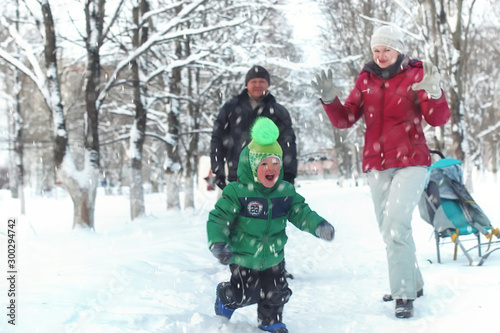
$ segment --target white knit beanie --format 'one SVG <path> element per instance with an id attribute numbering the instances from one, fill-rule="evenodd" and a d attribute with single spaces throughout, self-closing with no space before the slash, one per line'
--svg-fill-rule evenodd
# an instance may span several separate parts
<path id="1" fill-rule="evenodd" d="M 405 53 L 405 45 L 403 37 L 403 33 L 397 28 L 392 26 L 386 26 L 388 25 L 376 28 L 372 36 L 370 46 L 373 51 L 373 47 L 381 45 L 383 46 L 387 46 L 401 53 Z"/>

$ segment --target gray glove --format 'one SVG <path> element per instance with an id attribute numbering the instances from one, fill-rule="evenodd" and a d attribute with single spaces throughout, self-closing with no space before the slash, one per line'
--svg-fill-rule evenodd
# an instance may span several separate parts
<path id="1" fill-rule="evenodd" d="M 325 240 L 332 241 L 334 238 L 335 234 L 335 230 L 333 226 L 329 223 L 325 221 L 322 221 L 317 227 L 315 232 L 318 237 Z"/>
<path id="2" fill-rule="evenodd" d="M 311 82 L 312 87 L 319 93 L 324 104 L 330 104 L 335 98 L 338 94 L 338 90 L 336 88 L 333 84 L 333 76 L 332 71 L 330 68 L 328 71 L 328 77 L 323 69 L 319 74 L 316 74 L 316 83 L 313 79 Z"/>
<path id="3" fill-rule="evenodd" d="M 424 75 L 421 81 L 412 85 L 412 89 L 416 91 L 417 90 L 425 90 L 429 96 L 433 99 L 437 99 L 441 98 L 442 94 L 441 90 L 440 85 L 441 76 L 436 66 L 435 66 L 430 62 L 423 62 L 423 71 Z"/>
<path id="4" fill-rule="evenodd" d="M 222 264 L 227 265 L 229 264 L 233 254 L 228 244 L 223 242 L 217 242 L 215 243 L 214 243 L 211 249 L 211 250 L 213 254 Z"/>

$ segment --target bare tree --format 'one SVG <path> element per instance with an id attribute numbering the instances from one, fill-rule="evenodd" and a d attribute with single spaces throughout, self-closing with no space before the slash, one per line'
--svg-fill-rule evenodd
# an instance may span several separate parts
<path id="1" fill-rule="evenodd" d="M 102 39 L 102 26 L 104 14 L 104 0 L 86 2 L 85 12 L 87 21 L 87 37 L 86 41 L 87 61 L 85 97 L 86 101 L 86 113 L 85 118 L 87 122 L 84 144 L 84 159 L 83 166 L 78 168 L 69 148 L 65 117 L 61 96 L 61 88 L 58 70 L 57 47 L 57 31 L 50 4 L 47 0 L 38 0 L 43 20 L 44 56 L 45 71 L 42 70 L 34 52 L 31 47 L 19 34 L 16 29 L 11 28 L 11 34 L 22 48 L 31 66 L 29 68 L 6 52 L 0 52 L 0 56 L 28 76 L 34 82 L 41 93 L 52 116 L 55 142 L 54 149 L 54 158 L 59 177 L 65 186 L 73 201 L 74 214 L 73 227 L 83 227 L 94 228 L 94 218 L 95 200 L 99 162 L 98 111 L 96 104 L 100 73 L 99 50 Z"/>
<path id="2" fill-rule="evenodd" d="M 24 146 L 22 138 L 23 138 L 23 118 L 21 112 L 21 90 L 22 84 L 19 75 L 19 71 L 15 70 L 14 77 L 14 81 L 15 109 L 13 117 L 13 122 L 12 126 L 14 143 L 13 151 L 15 156 L 14 160 L 15 162 L 15 167 L 14 178 L 16 179 L 15 183 L 15 189 L 13 189 L 13 193 L 18 193 L 12 197 L 18 197 L 20 200 L 21 210 L 20 208 L 21 214 L 26 214 L 26 207 L 24 191 L 24 152 L 23 150 Z M 16 19 L 15 24 L 16 30 L 19 30 L 19 22 L 20 18 L 19 5 L 19 1 L 16 0 Z"/>
<path id="3" fill-rule="evenodd" d="M 62 180 L 63 179 L 71 194 L 75 195 L 79 184 L 75 166 L 68 147 L 68 141 L 61 97 L 59 80 L 57 68 L 57 60 L 55 28 L 50 4 L 46 1 L 39 1 L 43 18 L 43 22 L 45 42 L 44 52 L 45 74 L 42 70 L 30 45 L 24 41 L 15 28 L 11 26 L 10 33 L 24 51 L 31 66 L 31 69 L 16 59 L 6 52 L 0 51 L 0 56 L 8 62 L 26 75 L 36 84 L 44 99 L 46 104 L 52 115 L 53 121 L 55 141 L 54 153 L 56 166 Z M 81 212 L 81 202 L 76 202 L 72 195 L 75 210 L 74 221 L 75 225 L 83 222 L 89 226 L 88 215 Z"/>
<path id="4" fill-rule="evenodd" d="M 192 63 L 196 62 L 210 54 L 208 50 L 200 48 L 193 52 L 183 53 L 182 47 L 185 39 L 212 31 L 229 28 L 242 23 L 239 19 L 224 19 L 211 24 L 200 25 L 194 28 L 189 23 L 195 20 L 204 9 L 201 5 L 206 5 L 209 0 L 200 0 L 192 2 L 183 1 L 160 7 L 156 9 L 150 9 L 146 1 L 135 2 L 132 43 L 131 50 L 126 52 L 124 58 L 116 64 L 114 72 L 103 87 L 98 104 L 103 104 L 108 94 L 115 86 L 127 84 L 126 74 L 130 65 L 132 72 L 131 83 L 132 81 L 135 118 L 130 137 L 130 151 L 132 152 L 131 205 L 132 219 L 144 212 L 141 171 L 142 161 L 142 153 L 145 137 L 152 136 L 165 142 L 167 155 L 164 165 L 166 171 L 167 187 L 167 209 L 180 208 L 180 180 L 182 176 L 183 165 L 180 153 L 181 115 L 182 100 L 186 99 L 183 89 L 182 70 Z M 154 122 L 157 132 L 148 132 L 147 128 L 149 109 L 155 106 L 163 107 L 166 111 L 165 117 L 155 115 L 156 120 L 162 119 Z M 128 49 L 125 41 L 116 39 L 121 49 Z M 158 29 L 151 23 L 153 19 L 162 21 Z M 163 55 L 159 61 L 154 61 L 158 55 Z M 167 105 L 162 104 L 164 100 L 168 101 Z"/>

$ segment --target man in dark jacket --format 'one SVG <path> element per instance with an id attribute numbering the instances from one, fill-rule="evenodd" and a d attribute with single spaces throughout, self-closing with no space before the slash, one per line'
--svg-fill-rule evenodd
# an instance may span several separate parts
<path id="1" fill-rule="evenodd" d="M 217 186 L 222 189 L 226 186 L 226 177 L 225 162 L 228 170 L 227 182 L 237 181 L 238 158 L 242 150 L 250 141 L 250 129 L 257 117 L 262 116 L 269 118 L 278 126 L 280 134 L 278 141 L 283 150 L 284 180 L 293 184 L 297 173 L 296 139 L 292 124 L 291 118 L 287 109 L 276 101 L 273 95 L 269 93 L 270 79 L 269 71 L 260 66 L 253 66 L 246 75 L 245 84 L 246 88 L 239 94 L 223 105 L 215 121 L 211 141 L 211 169 L 214 175 Z"/>

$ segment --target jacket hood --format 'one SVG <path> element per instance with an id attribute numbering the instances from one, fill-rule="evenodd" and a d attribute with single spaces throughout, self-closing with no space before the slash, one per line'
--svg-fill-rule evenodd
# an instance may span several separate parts
<path id="1" fill-rule="evenodd" d="M 239 182 L 248 186 L 255 186 L 257 190 L 264 192 L 272 191 L 277 188 L 282 181 L 283 177 L 283 165 L 280 169 L 280 174 L 278 179 L 274 186 L 270 188 L 266 188 L 261 182 L 254 178 L 250 164 L 248 144 L 242 151 L 240 155 L 239 160 L 237 171 L 237 176 Z"/>

